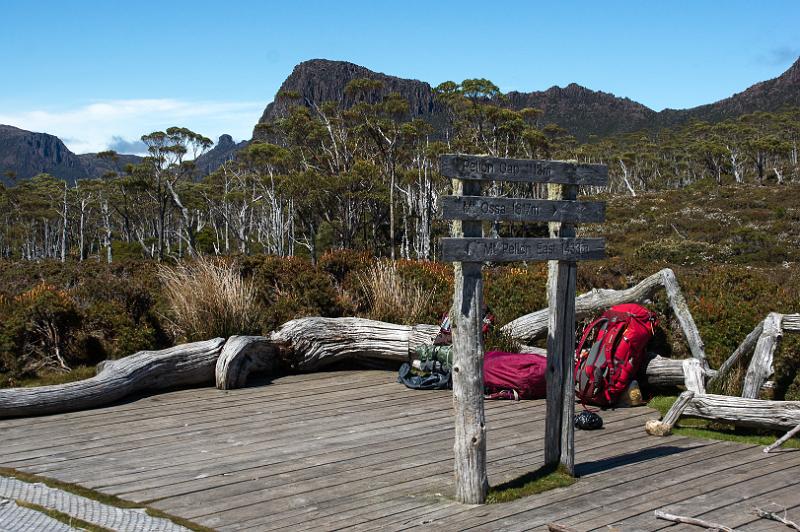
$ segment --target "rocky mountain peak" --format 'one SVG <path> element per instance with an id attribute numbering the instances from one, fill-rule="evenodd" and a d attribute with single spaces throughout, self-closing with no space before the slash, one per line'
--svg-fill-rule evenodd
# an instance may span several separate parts
<path id="1" fill-rule="evenodd" d="M 228 134 L 222 134 L 219 138 L 216 144 L 216 148 L 223 147 L 229 147 L 235 145 L 232 136 Z"/>

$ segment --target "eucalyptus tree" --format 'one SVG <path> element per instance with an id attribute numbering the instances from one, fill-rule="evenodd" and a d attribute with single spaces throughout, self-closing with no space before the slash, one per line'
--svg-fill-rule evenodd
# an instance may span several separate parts
<path id="1" fill-rule="evenodd" d="M 194 165 L 192 161 L 207 151 L 214 144 L 211 140 L 186 128 L 172 127 L 163 132 L 157 131 L 141 137 L 142 142 L 147 146 L 149 154 L 144 163 L 134 169 L 134 175 L 152 202 L 156 205 L 157 213 L 156 235 L 157 239 L 156 255 L 159 260 L 163 260 L 165 252 L 167 218 L 170 213 L 170 207 L 174 204 L 179 210 L 182 217 L 182 223 L 176 235 L 185 242 L 190 255 L 195 253 L 194 241 L 197 229 L 197 211 L 185 200 L 192 186 L 179 190 L 180 182 L 191 182 L 194 175 Z M 191 161 L 185 160 L 187 154 L 191 154 Z"/>

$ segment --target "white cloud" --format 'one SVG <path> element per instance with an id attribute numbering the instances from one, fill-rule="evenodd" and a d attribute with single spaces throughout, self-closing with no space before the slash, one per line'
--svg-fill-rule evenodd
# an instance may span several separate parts
<path id="1" fill-rule="evenodd" d="M 132 99 L 96 102 L 76 108 L 55 110 L 23 110 L 13 113 L 0 113 L 0 124 L 6 124 L 27 130 L 52 134 L 60 137 L 72 152 L 83 153 L 102 151 L 123 141 L 134 144 L 142 135 L 173 126 L 187 127 L 216 141 L 219 135 L 228 133 L 238 140 L 249 139 L 266 102 L 185 101 L 170 99 Z"/>

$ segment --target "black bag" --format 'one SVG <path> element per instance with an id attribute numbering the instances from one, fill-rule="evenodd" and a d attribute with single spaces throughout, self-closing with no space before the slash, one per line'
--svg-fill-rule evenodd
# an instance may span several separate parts
<path id="1" fill-rule="evenodd" d="M 596 430 L 602 428 L 603 424 L 602 418 L 596 413 L 585 410 L 575 415 L 574 422 L 576 428 L 583 430 Z"/>
<path id="2" fill-rule="evenodd" d="M 436 366 L 431 360 L 423 366 L 421 374 L 413 374 L 410 363 L 403 363 L 399 370 L 398 382 L 403 383 L 407 388 L 423 390 L 448 389 L 452 387 L 451 378 L 451 373 L 449 369 L 443 369 L 440 365 Z"/>

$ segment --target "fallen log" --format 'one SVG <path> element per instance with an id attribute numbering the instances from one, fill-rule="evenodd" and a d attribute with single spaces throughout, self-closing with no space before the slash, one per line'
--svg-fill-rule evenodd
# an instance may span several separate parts
<path id="1" fill-rule="evenodd" d="M 251 372 L 273 370 L 277 364 L 276 356 L 277 350 L 269 338 L 261 336 L 232 336 L 227 340 L 215 365 L 215 375 L 216 387 L 221 390 L 235 389 L 244 387 L 248 376 Z"/>
<path id="2" fill-rule="evenodd" d="M 646 362 L 645 373 L 648 385 L 658 387 L 670 387 L 686 385 L 686 380 L 684 366 L 684 359 L 672 359 L 655 355 Z M 705 377 L 712 378 L 718 374 L 714 369 L 703 369 L 702 372 Z M 695 359 L 685 359 L 694 361 Z"/>
<path id="3" fill-rule="evenodd" d="M 683 415 L 726 422 L 747 427 L 761 428 L 775 430 L 788 430 L 800 425 L 800 401 L 773 401 L 708 394 L 694 397 L 685 408 Z"/>
<path id="4" fill-rule="evenodd" d="M 761 387 L 767 379 L 773 372 L 773 359 L 782 335 L 782 323 L 783 315 L 778 313 L 770 313 L 763 322 L 763 330 L 757 341 L 752 358 L 745 377 L 743 386 L 742 397 L 754 399 L 758 397 Z"/>
<path id="5" fill-rule="evenodd" d="M 666 436 L 670 434 L 672 428 L 695 395 L 695 391 L 687 390 L 681 394 L 661 421 L 652 419 L 647 421 L 645 425 L 645 429 L 648 434 L 655 436 Z"/>
<path id="6" fill-rule="evenodd" d="M 104 363 L 99 373 L 91 378 L 66 384 L 25 388 L 0 389 L 0 417 L 29 416 L 81 410 L 105 405 L 138 391 L 155 390 L 209 383 L 214 377 L 215 366 L 225 340 L 220 337 L 211 340 L 181 345 L 158 351 L 142 351 L 125 358 Z"/>
<path id="7" fill-rule="evenodd" d="M 785 331 L 795 331 L 800 332 L 800 314 L 790 314 L 784 315 L 783 319 L 782 326 Z"/>
<path id="8" fill-rule="evenodd" d="M 708 367 L 703 342 L 673 271 L 667 268 L 653 274 L 634 286 L 623 290 L 594 289 L 577 297 L 575 303 L 576 320 L 618 304 L 635 302 L 643 303 L 651 299 L 658 290 L 665 289 L 669 303 L 680 325 L 693 357 L 699 360 L 704 368 Z M 512 320 L 502 329 L 518 341 L 530 342 L 546 336 L 548 328 L 548 309 L 543 309 Z"/>
<path id="9" fill-rule="evenodd" d="M 403 362 L 420 345 L 431 343 L 440 328 L 430 325 L 407 326 L 359 318 L 332 318 L 311 317 L 291 320 L 270 335 L 271 342 L 280 350 L 280 357 L 289 364 L 292 369 L 303 370 L 316 369 L 344 359 L 350 360 L 367 358 Z"/>

